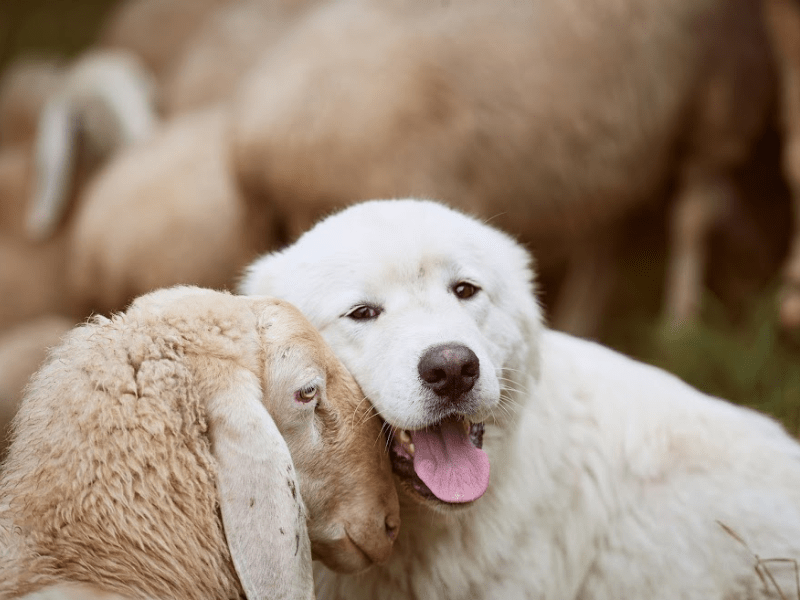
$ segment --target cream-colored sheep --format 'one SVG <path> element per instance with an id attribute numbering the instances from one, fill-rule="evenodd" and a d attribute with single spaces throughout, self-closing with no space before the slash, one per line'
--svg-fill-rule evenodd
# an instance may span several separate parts
<path id="1" fill-rule="evenodd" d="M 68 272 L 70 294 L 79 312 L 118 310 L 134 297 L 157 288 L 181 283 L 213 287 L 231 287 L 241 268 L 259 252 L 269 248 L 272 236 L 268 230 L 250 228 L 244 213 L 244 205 L 228 165 L 227 127 L 229 114 L 220 106 L 180 115 L 162 125 L 149 140 L 124 150 L 99 174 L 84 194 L 74 215 L 70 236 L 71 251 Z"/>
<path id="2" fill-rule="evenodd" d="M 50 313 L 71 314 L 65 292 L 66 288 L 64 277 L 66 262 L 66 257 L 61 237 L 39 244 L 0 235 L 0 331 L 31 318 Z"/>
<path id="3" fill-rule="evenodd" d="M 0 145 L 5 148 L 15 145 L 28 143 L 34 138 L 41 109 L 60 83 L 63 73 L 60 63 L 55 59 L 38 56 L 25 56 L 11 63 L 4 71 L 0 79 Z"/>
<path id="4" fill-rule="evenodd" d="M 0 146 L 0 235 L 21 239 L 25 238 L 24 228 L 26 208 L 26 201 L 30 193 L 31 187 L 32 164 L 30 149 L 24 144 Z"/>
<path id="5" fill-rule="evenodd" d="M 38 242 L 30 240 L 25 233 L 26 201 L 32 188 L 31 179 L 33 170 L 30 149 L 21 143 L 14 146 L 0 148 L 0 299 L 0 331 L 15 324 L 36 316 L 68 309 L 64 276 L 66 260 L 66 237 L 63 231 L 47 240 Z"/>
<path id="6" fill-rule="evenodd" d="M 291 31 L 294 23 L 309 6 L 316 4 L 320 0 L 245 0 L 220 6 L 208 16 L 203 25 L 192 37 L 174 59 L 164 78 L 162 97 L 165 112 L 170 115 L 228 100 L 236 88 L 240 80 L 257 61 L 261 55 Z"/>
<path id="7" fill-rule="evenodd" d="M 99 38 L 99 47 L 120 48 L 128 50 L 140 57 L 157 78 L 160 83 L 173 61 L 214 11 L 233 0 L 122 0 L 103 25 Z"/>
<path id="8" fill-rule="evenodd" d="M 89 52 L 81 56 L 63 76 L 63 82 L 42 108 L 37 131 L 35 150 L 35 184 L 27 222 L 28 233 L 34 239 L 45 239 L 55 231 L 64 215 L 75 186 L 75 172 L 78 167 L 79 141 L 86 145 L 83 151 L 92 168 L 119 149 L 149 136 L 156 125 L 155 97 L 156 91 L 152 77 L 136 56 L 128 52 L 107 50 Z"/>
<path id="9" fill-rule="evenodd" d="M 258 218 L 245 218 L 242 198 L 231 173 L 228 136 L 229 118 L 223 105 L 228 100 L 241 76 L 258 56 L 284 35 L 302 11 L 318 0 L 249 0 L 217 6 L 175 60 L 166 77 L 162 96 L 167 116 L 151 139 L 122 153 L 98 177 L 81 200 L 72 234 L 72 255 L 69 267 L 71 295 L 82 312 L 117 310 L 133 297 L 159 287 L 180 283 L 214 287 L 232 287 L 237 272 L 256 255 L 275 246 L 268 202 L 258 207 Z"/>
<path id="10" fill-rule="evenodd" d="M 6 95 L 19 101 L 5 101 L 0 108 L 11 110 L 11 114 L 0 114 L 0 121 L 20 113 L 41 113 L 37 137 L 0 149 L 0 296 L 0 329 L 35 316 L 51 312 L 76 313 L 69 301 L 64 276 L 69 259 L 68 236 L 69 223 L 59 226 L 66 218 L 101 161 L 120 148 L 148 135 L 154 124 L 154 97 L 150 78 L 133 57 L 120 51 L 87 53 L 60 74 L 58 85 L 45 102 L 36 94 L 11 93 L 17 87 L 14 68 L 8 76 L 10 89 Z"/>
<path id="11" fill-rule="evenodd" d="M 589 316 L 603 304 L 603 291 L 593 281 L 615 225 L 633 208 L 649 201 L 677 177 L 675 242 L 693 251 L 704 231 L 679 233 L 693 224 L 683 222 L 684 205 L 707 204 L 710 213 L 724 205 L 732 173 L 748 156 L 752 140 L 762 131 L 772 95 L 771 62 L 757 0 L 577 0 L 440 2 L 341 0 L 321 6 L 245 80 L 236 111 L 234 141 L 237 176 L 250 203 L 273 202 L 296 237 L 321 215 L 360 199 L 413 196 L 437 198 L 486 218 L 530 241 L 540 262 L 547 263 L 568 249 L 578 272 L 570 286 L 578 308 L 557 317 L 561 327 L 575 331 L 592 330 Z M 695 312 L 700 281 L 679 268 L 672 270 L 668 286 L 686 289 L 668 296 L 668 311 L 677 322 Z M 686 253 L 679 247 L 674 262 Z"/>
<path id="12" fill-rule="evenodd" d="M 6 538 L 0 562 L 0 598 L 8 599 L 73 583 L 130 598 L 240 598 L 306 598 L 312 595 L 308 544 L 298 491 L 307 510 L 311 555 L 338 570 L 353 571 L 388 559 L 398 527 L 398 504 L 379 423 L 357 385 L 308 321 L 290 304 L 266 297 L 241 297 L 199 288 L 163 289 L 136 300 L 126 312 L 110 318 L 98 317 L 69 333 L 32 380 L 14 424 L 14 436 L 0 481 L 0 538 Z"/>
<path id="13" fill-rule="evenodd" d="M 763 0 L 766 19 L 774 49 L 780 77 L 780 105 L 784 136 L 783 167 L 793 198 L 793 219 L 794 229 L 790 251 L 784 269 L 784 281 L 780 299 L 780 321 L 786 329 L 800 330 L 800 7 L 793 0 Z"/>

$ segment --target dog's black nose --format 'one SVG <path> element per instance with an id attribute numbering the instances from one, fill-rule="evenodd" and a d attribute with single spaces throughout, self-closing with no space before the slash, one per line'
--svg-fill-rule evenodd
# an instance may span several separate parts
<path id="1" fill-rule="evenodd" d="M 418 372 L 425 386 L 435 392 L 439 396 L 454 401 L 458 400 L 462 395 L 471 390 L 479 376 L 479 360 L 473 351 L 464 345 L 456 344 L 445 344 L 432 347 L 425 351 L 418 364 Z"/>

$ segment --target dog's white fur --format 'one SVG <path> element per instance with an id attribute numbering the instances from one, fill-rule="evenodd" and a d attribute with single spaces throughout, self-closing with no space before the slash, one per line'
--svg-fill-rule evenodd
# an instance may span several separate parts
<path id="1" fill-rule="evenodd" d="M 481 358 L 480 383 L 469 406 L 477 418 L 487 418 L 484 445 L 492 466 L 489 491 L 470 506 L 454 509 L 430 506 L 406 495 L 401 501 L 403 526 L 390 563 L 354 577 L 338 576 L 319 568 L 317 575 L 320 599 L 387 599 L 668 599 L 779 598 L 764 569 L 768 569 L 788 598 L 796 593 L 793 562 L 756 563 L 758 557 L 800 559 L 800 447 L 772 419 L 703 394 L 665 372 L 632 360 L 596 344 L 546 329 L 533 294 L 528 254 L 509 237 L 484 224 L 435 203 L 407 200 L 359 203 L 323 221 L 286 250 L 262 258 L 251 266 L 241 287 L 243 292 L 276 295 L 295 303 L 322 332 L 389 424 L 416 429 L 430 419 L 425 392 L 415 368 L 422 352 L 433 343 L 457 341 L 468 345 Z M 355 321 L 345 316 L 353 307 L 365 303 L 384 309 L 374 320 Z M 482 288 L 467 300 L 456 299 L 451 286 L 464 279 Z"/>

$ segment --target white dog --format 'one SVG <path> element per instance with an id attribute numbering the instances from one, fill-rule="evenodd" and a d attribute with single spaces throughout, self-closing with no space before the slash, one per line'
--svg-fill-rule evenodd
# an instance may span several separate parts
<path id="1" fill-rule="evenodd" d="M 401 493 L 402 525 L 391 562 L 353 577 L 318 570 L 318 593 L 322 599 L 610 599 L 736 599 L 797 597 L 794 559 L 800 559 L 800 447 L 773 420 L 702 394 L 664 371 L 641 364 L 603 347 L 544 328 L 533 290 L 529 254 L 508 236 L 472 218 L 430 201 L 399 200 L 363 202 L 325 219 L 287 249 L 261 258 L 249 268 L 241 292 L 281 296 L 298 306 L 321 331 L 370 397 L 390 432 L 389 449 Z"/>

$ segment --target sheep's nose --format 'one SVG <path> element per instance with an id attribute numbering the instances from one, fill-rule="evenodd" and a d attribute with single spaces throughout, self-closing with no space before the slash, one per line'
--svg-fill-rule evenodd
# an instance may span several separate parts
<path id="1" fill-rule="evenodd" d="M 479 376 L 479 359 L 471 349 L 461 344 L 444 344 L 429 348 L 423 355 L 418 364 L 418 371 L 423 384 L 439 396 L 452 401 L 456 401 L 464 394 L 472 389 Z"/>

